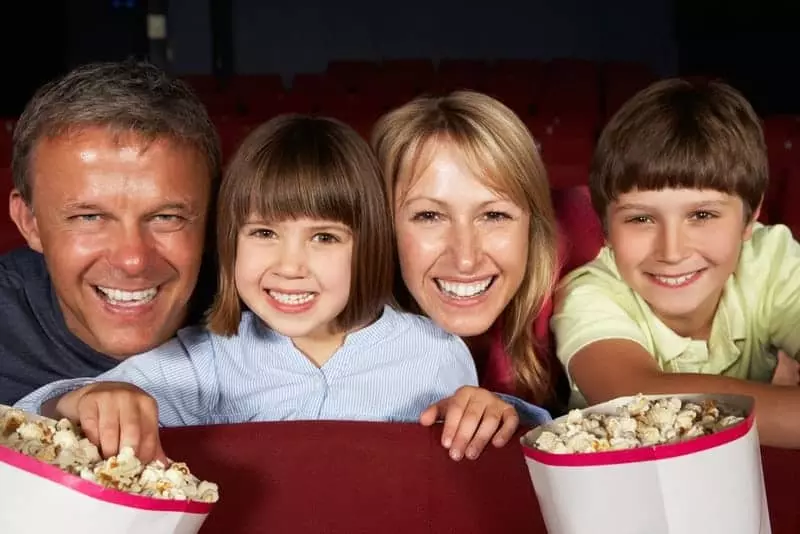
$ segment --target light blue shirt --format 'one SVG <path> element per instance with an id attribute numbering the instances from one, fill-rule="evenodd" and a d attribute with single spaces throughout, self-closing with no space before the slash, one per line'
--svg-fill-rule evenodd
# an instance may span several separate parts
<path id="1" fill-rule="evenodd" d="M 343 344 L 323 366 L 318 368 L 294 346 L 290 339 L 273 331 L 251 312 L 244 312 L 237 336 L 220 337 L 199 326 L 180 330 L 176 338 L 150 351 L 123 361 L 115 368 L 95 378 L 62 380 L 40 388 L 18 402 L 16 407 L 36 413 L 44 402 L 94 381 L 117 381 L 135 384 L 158 401 L 160 425 L 181 426 L 257 421 L 308 420 L 417 421 L 422 411 L 430 405 L 452 395 L 460 386 L 478 384 L 474 362 L 466 345 L 459 337 L 447 333 L 425 318 L 386 307 L 381 317 L 371 325 L 347 335 Z"/>

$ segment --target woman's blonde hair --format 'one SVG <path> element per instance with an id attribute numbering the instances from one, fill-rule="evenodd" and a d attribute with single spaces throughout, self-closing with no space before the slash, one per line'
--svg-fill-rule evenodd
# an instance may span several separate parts
<path id="1" fill-rule="evenodd" d="M 484 94 L 468 91 L 458 91 L 443 97 L 420 97 L 385 115 L 375 125 L 372 136 L 372 146 L 383 169 L 388 191 L 392 197 L 406 193 L 397 190 L 401 176 L 422 168 L 420 157 L 435 150 L 425 150 L 429 143 L 447 142 L 459 150 L 474 173 L 481 178 L 489 188 L 520 205 L 530 216 L 530 243 L 525 276 L 519 289 L 501 315 L 502 340 L 511 360 L 518 392 L 538 402 L 546 400 L 553 392 L 549 359 L 538 358 L 533 331 L 533 323 L 552 291 L 558 271 L 557 231 L 546 172 L 534 140 L 524 123 L 505 105 Z M 397 279 L 396 296 L 399 302 L 419 312 L 402 281 Z"/>

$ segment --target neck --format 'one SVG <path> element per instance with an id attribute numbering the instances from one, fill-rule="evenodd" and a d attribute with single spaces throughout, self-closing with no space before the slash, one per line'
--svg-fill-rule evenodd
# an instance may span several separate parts
<path id="1" fill-rule="evenodd" d="M 674 331 L 678 335 L 696 340 L 709 340 L 714 318 L 721 298 L 721 292 L 703 304 L 689 316 L 681 317 L 659 317 L 665 325 Z"/>
<path id="2" fill-rule="evenodd" d="M 293 345 L 302 353 L 316 366 L 320 368 L 325 364 L 342 345 L 347 334 L 346 332 L 342 332 L 325 336 L 306 337 L 292 338 Z"/>
<path id="3" fill-rule="evenodd" d="M 351 333 L 356 332 L 374 323 L 382 315 L 382 311 L 374 318 L 362 324 L 357 325 L 347 330 L 338 331 L 330 324 L 324 332 L 314 333 L 301 337 L 291 338 L 292 342 L 297 349 L 301 352 L 313 363 L 319 368 L 323 366 L 343 344 L 347 336 Z"/>

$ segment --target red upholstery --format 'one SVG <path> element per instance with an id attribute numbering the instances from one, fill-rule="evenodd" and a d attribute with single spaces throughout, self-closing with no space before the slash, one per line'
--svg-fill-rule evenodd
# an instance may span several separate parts
<path id="1" fill-rule="evenodd" d="M 481 91 L 485 91 L 488 76 L 489 66 L 487 62 L 476 60 L 465 60 L 443 59 L 439 64 L 436 76 L 435 85 L 437 91 L 443 94 L 454 90 L 467 89 Z"/>
<path id="2" fill-rule="evenodd" d="M 11 168 L 12 146 L 12 136 L 15 123 L 15 119 L 0 119 L 0 167 L 7 168 Z"/>
<path id="3" fill-rule="evenodd" d="M 527 125 L 541 147 L 542 158 L 548 170 L 551 186 L 555 189 L 560 189 L 587 184 L 588 177 L 594 145 L 594 132 L 595 124 L 589 119 L 585 120 L 574 116 L 566 117 L 547 117 L 537 116 L 528 118 Z"/>
<path id="4" fill-rule="evenodd" d="M 380 533 L 385 534 L 438 534 L 445 533 L 474 534 L 546 534 L 518 441 L 500 449 L 488 448 L 478 461 L 454 463 L 439 444 L 440 430 L 405 424 L 333 422 L 283 422 L 166 429 L 161 433 L 166 452 L 173 458 L 186 461 L 196 474 L 220 484 L 221 499 L 200 533 L 205 534 L 261 533 L 326 534 Z M 800 519 L 793 490 L 800 475 L 800 452 L 762 449 L 773 534 L 795 534 L 800 531 Z"/>
<path id="5" fill-rule="evenodd" d="M 553 203 L 559 227 L 563 237 L 563 258 L 562 275 L 592 260 L 596 257 L 604 243 L 604 237 L 601 223 L 592 206 L 588 186 L 582 186 L 552 191 Z"/>
<path id="6" fill-rule="evenodd" d="M 326 71 L 327 75 L 334 79 L 343 87 L 349 91 L 357 91 L 363 88 L 369 79 L 378 76 L 380 66 L 377 62 L 357 60 L 335 60 L 328 63 Z"/>
<path id="7" fill-rule="evenodd" d="M 185 461 L 199 476 L 218 482 L 222 499 L 207 521 L 202 533 L 348 533 L 432 533 L 456 532 L 463 534 L 486 532 L 508 534 L 545 532 L 537 511 L 537 504 L 518 445 L 486 452 L 478 462 L 453 462 L 439 443 L 440 428 L 433 430 L 416 425 L 336 422 L 293 422 L 168 429 L 162 432 L 165 450 L 171 457 Z"/>
<path id="8" fill-rule="evenodd" d="M 0 168 L 0 209 L 4 210 L 0 216 L 0 254 L 26 244 L 22 236 L 8 214 L 8 202 L 9 196 L 13 188 L 13 183 L 11 175 L 11 170 L 8 168 Z"/>

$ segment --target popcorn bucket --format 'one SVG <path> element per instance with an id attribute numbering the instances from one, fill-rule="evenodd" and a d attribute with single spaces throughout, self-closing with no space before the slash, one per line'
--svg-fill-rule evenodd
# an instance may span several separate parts
<path id="1" fill-rule="evenodd" d="M 656 395 L 643 397 L 650 400 L 675 398 L 700 404 L 709 400 L 744 413 L 744 419 L 713 433 L 670 443 L 617 450 L 577 453 L 548 452 L 534 445 L 540 435 L 554 424 L 566 423 L 568 415 L 558 418 L 552 423 L 535 428 L 522 437 L 522 447 L 543 518 L 549 534 L 591 534 L 608 531 L 617 534 L 767 534 L 771 533 L 752 398 L 732 395 Z M 625 397 L 587 408 L 581 412 L 615 415 L 619 409 L 638 398 Z"/>
<path id="2" fill-rule="evenodd" d="M 180 500 L 143 496 L 106 487 L 2 445 L 2 435 L 0 435 L 0 531 L 4 534 L 19 534 L 35 532 L 55 532 L 89 534 L 124 533 L 168 534 L 196 534 L 214 505 L 210 503 L 187 500 Z M 41 421 L 45 418 L 25 413 L 27 421 Z M 10 408 L 0 405 L 0 417 Z M 0 424 L 0 433 L 5 431 Z M 6 437 L 10 431 L 5 428 Z"/>

